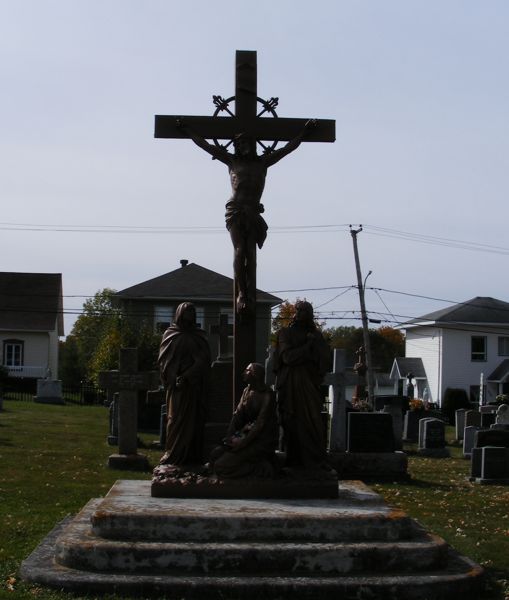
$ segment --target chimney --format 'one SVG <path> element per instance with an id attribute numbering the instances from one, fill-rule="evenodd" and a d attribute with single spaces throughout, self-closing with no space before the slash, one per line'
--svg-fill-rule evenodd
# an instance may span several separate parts
<path id="1" fill-rule="evenodd" d="M 186 266 L 187 266 L 189 261 L 186 259 L 181 259 L 180 262 L 182 268 Z"/>

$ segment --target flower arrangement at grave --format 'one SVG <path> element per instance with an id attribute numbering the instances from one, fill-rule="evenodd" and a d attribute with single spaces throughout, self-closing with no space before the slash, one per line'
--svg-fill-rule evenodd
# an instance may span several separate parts
<path id="1" fill-rule="evenodd" d="M 496 400 L 497 404 L 509 404 L 509 394 L 500 394 L 496 396 Z"/>
<path id="2" fill-rule="evenodd" d="M 352 405 L 354 409 L 360 412 L 369 412 L 373 409 L 372 408 L 369 402 L 366 398 L 354 398 L 356 397 L 352 398 Z"/>
<path id="3" fill-rule="evenodd" d="M 409 400 L 409 410 L 416 411 L 425 410 L 426 408 L 425 402 L 422 399 L 418 398 L 413 398 Z"/>

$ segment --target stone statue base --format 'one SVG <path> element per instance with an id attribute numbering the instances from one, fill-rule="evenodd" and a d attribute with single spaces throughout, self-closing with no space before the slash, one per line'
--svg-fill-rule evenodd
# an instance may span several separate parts
<path id="1" fill-rule="evenodd" d="M 324 472 L 297 470 L 283 470 L 279 476 L 274 479 L 250 477 L 235 479 L 221 479 L 213 475 L 207 474 L 204 469 L 196 469 L 190 470 L 172 465 L 159 465 L 154 469 L 151 490 L 151 497 L 180 498 L 246 499 L 333 499 L 338 497 L 338 479 L 335 471 Z"/>
<path id="2" fill-rule="evenodd" d="M 438 536 L 428 534 L 402 511 L 388 507 L 380 496 L 358 481 L 341 481 L 337 486 L 339 498 L 310 500 L 276 499 L 208 499 L 150 498 L 150 481 L 121 481 L 116 482 L 106 497 L 93 499 L 74 517 L 68 517 L 54 529 L 21 565 L 20 576 L 26 581 L 89 597 L 107 594 L 120 598 L 133 596 L 197 600 L 278 600 L 282 598 L 296 600 L 349 598 L 415 600 L 419 598 L 477 600 L 482 594 L 483 568 L 457 554 Z"/>

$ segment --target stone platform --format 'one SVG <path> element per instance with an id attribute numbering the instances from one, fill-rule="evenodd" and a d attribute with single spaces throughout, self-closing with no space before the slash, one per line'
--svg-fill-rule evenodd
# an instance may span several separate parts
<path id="1" fill-rule="evenodd" d="M 224 599 L 345 598 L 444 600 L 454 594 L 461 594 L 464 600 L 477 598 L 480 592 L 483 572 L 481 567 L 458 555 L 440 538 L 428 534 L 402 511 L 389 508 L 378 495 L 359 482 L 340 481 L 337 500 L 241 500 L 161 498 L 150 497 L 150 481 L 118 481 L 104 499 L 92 499 L 77 516 L 61 522 L 21 565 L 21 577 L 28 581 L 78 593 L 115 593 L 122 596 L 163 596 L 169 599 Z"/>
<path id="2" fill-rule="evenodd" d="M 201 474 L 197 471 L 187 472 L 178 467 L 162 464 L 154 468 L 151 489 L 151 495 L 155 497 L 178 498 L 235 499 L 333 499 L 338 497 L 338 480 L 336 472 L 332 470 L 320 472 L 303 470 L 281 470 L 279 477 L 265 478 L 248 477 L 240 479 L 221 479 L 213 475 Z"/>

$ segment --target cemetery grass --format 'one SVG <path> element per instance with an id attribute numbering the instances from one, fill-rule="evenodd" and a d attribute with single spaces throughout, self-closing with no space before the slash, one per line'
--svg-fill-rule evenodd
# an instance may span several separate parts
<path id="1" fill-rule="evenodd" d="M 90 498 L 104 496 L 117 479 L 149 479 L 151 474 L 111 470 L 106 467 L 107 456 L 116 450 L 107 445 L 107 409 L 96 406 L 56 406 L 6 400 L 0 421 L 0 599 L 74 600 L 81 597 L 26 584 L 19 579 L 18 570 L 21 563 L 55 525 L 67 515 L 77 513 Z M 430 531 L 441 536 L 459 551 L 486 567 L 488 575 L 487 593 L 482 597 L 499 600 L 509 598 L 509 488 L 500 486 L 476 486 L 467 481 L 470 463 L 462 458 L 460 447 L 451 447 L 452 459 L 432 459 L 415 456 L 415 446 L 408 446 L 411 481 L 372 485 L 393 506 L 401 507 Z M 158 450 L 142 449 L 153 465 L 161 456 Z M 142 436 L 142 441 L 148 444 L 155 436 Z M 452 438 L 454 432 L 450 427 L 447 438 Z M 103 596 L 107 600 L 116 596 Z"/>
<path id="2" fill-rule="evenodd" d="M 389 484 L 374 484 L 373 488 L 384 497 L 388 504 L 401 508 L 418 521 L 429 531 L 442 537 L 459 552 L 480 564 L 486 569 L 487 577 L 486 593 L 482 597 L 509 600 L 509 486 L 476 485 L 468 481 L 470 473 L 470 461 L 463 458 L 462 447 L 454 441 L 455 431 L 454 427 L 447 427 L 445 432 L 452 458 L 440 459 L 417 456 L 417 444 L 406 445 L 404 449 L 408 452 L 410 480 L 406 482 L 393 482 Z"/>
<path id="3" fill-rule="evenodd" d="M 0 414 L 0 598 L 52 600 L 77 597 L 71 595 L 39 588 L 21 582 L 17 572 L 21 563 L 55 525 L 67 515 L 77 513 L 90 498 L 104 496 L 117 479 L 149 479 L 151 474 L 111 470 L 106 465 L 108 456 L 118 450 L 107 445 L 108 410 L 100 406 L 59 406 L 4 400 L 4 409 Z M 156 465 L 162 452 L 143 448 L 152 465 Z M 141 436 L 142 442 L 148 443 L 157 436 Z"/>

